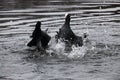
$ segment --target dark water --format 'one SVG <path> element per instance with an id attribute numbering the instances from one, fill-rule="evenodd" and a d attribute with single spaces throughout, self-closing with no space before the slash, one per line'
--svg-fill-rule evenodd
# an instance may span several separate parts
<path id="1" fill-rule="evenodd" d="M 118 0 L 2 0 L 0 3 L 0 80 L 119 80 L 120 78 L 120 23 L 120 1 Z M 92 42 L 97 43 L 93 46 L 95 46 L 96 50 L 92 51 L 88 51 L 87 53 L 82 59 L 78 60 L 60 59 L 56 57 L 49 56 L 39 57 L 34 57 L 30 58 L 29 55 L 32 54 L 36 54 L 35 50 L 30 50 L 26 45 L 27 41 L 28 43 L 30 39 L 29 37 L 34 28 L 36 21 L 41 21 L 42 23 L 42 29 L 45 30 L 46 28 L 50 28 L 48 33 L 52 36 L 54 36 L 56 31 L 61 27 L 64 22 L 64 13 L 68 13 L 72 14 L 71 25 L 71 27 L 76 34 L 81 36 L 85 31 L 89 34 L 89 38 Z"/>

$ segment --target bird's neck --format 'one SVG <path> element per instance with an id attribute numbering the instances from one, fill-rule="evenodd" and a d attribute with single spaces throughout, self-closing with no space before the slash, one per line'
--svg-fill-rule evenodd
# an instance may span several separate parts
<path id="1" fill-rule="evenodd" d="M 64 25 L 67 27 L 71 26 L 70 25 L 70 21 L 65 21 Z"/>

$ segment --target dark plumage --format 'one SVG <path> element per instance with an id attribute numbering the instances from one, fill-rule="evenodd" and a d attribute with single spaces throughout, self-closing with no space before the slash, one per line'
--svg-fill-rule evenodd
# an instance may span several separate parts
<path id="1" fill-rule="evenodd" d="M 33 32 L 31 37 L 32 39 L 27 45 L 27 46 L 32 47 L 33 46 L 37 46 L 38 49 L 44 48 L 43 49 L 47 48 L 48 44 L 48 42 L 49 42 L 51 38 L 46 32 L 41 30 L 41 23 L 42 22 L 38 21 L 35 27 L 35 30 Z"/>
<path id="2" fill-rule="evenodd" d="M 59 29 L 59 32 L 57 32 L 57 38 L 59 39 L 60 38 L 64 41 L 66 42 L 67 40 L 67 44 L 69 41 L 69 44 L 78 46 L 82 46 L 83 45 L 83 41 L 82 37 L 78 36 L 76 36 L 70 27 L 70 14 L 67 14 L 65 18 L 65 22 L 63 26 Z"/>

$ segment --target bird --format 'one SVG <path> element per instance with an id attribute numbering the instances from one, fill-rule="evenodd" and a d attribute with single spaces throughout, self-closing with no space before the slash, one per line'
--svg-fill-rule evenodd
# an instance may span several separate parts
<path id="1" fill-rule="evenodd" d="M 60 31 L 58 31 L 56 36 L 58 36 L 55 38 L 60 39 L 61 39 L 66 43 L 67 47 L 69 44 L 70 48 L 72 45 L 78 46 L 82 46 L 83 44 L 83 38 L 81 36 L 77 36 L 72 30 L 70 26 L 71 14 L 65 14 L 65 21 L 63 25 L 59 30 Z"/>
<path id="2" fill-rule="evenodd" d="M 42 22 L 38 21 L 35 26 L 35 28 L 32 34 L 32 36 L 29 36 L 33 39 L 29 42 L 28 42 L 27 46 L 29 47 L 36 46 L 38 50 L 41 50 L 46 49 L 51 38 L 47 33 L 46 31 L 41 30 L 41 23 Z"/>

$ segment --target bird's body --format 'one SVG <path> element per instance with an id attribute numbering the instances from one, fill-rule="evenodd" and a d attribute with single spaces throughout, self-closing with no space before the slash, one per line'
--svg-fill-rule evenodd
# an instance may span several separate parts
<path id="1" fill-rule="evenodd" d="M 60 27 L 59 31 L 57 35 L 59 40 L 60 38 L 64 40 L 62 41 L 66 41 L 64 42 L 71 44 L 71 46 L 74 45 L 78 46 L 82 46 L 83 45 L 83 41 L 82 37 L 75 35 L 75 34 L 72 30 L 70 26 L 70 14 L 67 14 L 65 18 L 65 22 L 61 28 Z"/>
<path id="2" fill-rule="evenodd" d="M 51 38 L 46 32 L 41 30 L 41 22 L 38 21 L 35 27 L 35 30 L 33 32 L 31 38 L 33 39 L 26 45 L 30 47 L 35 46 L 39 49 L 43 49 L 47 48 L 49 42 Z"/>

